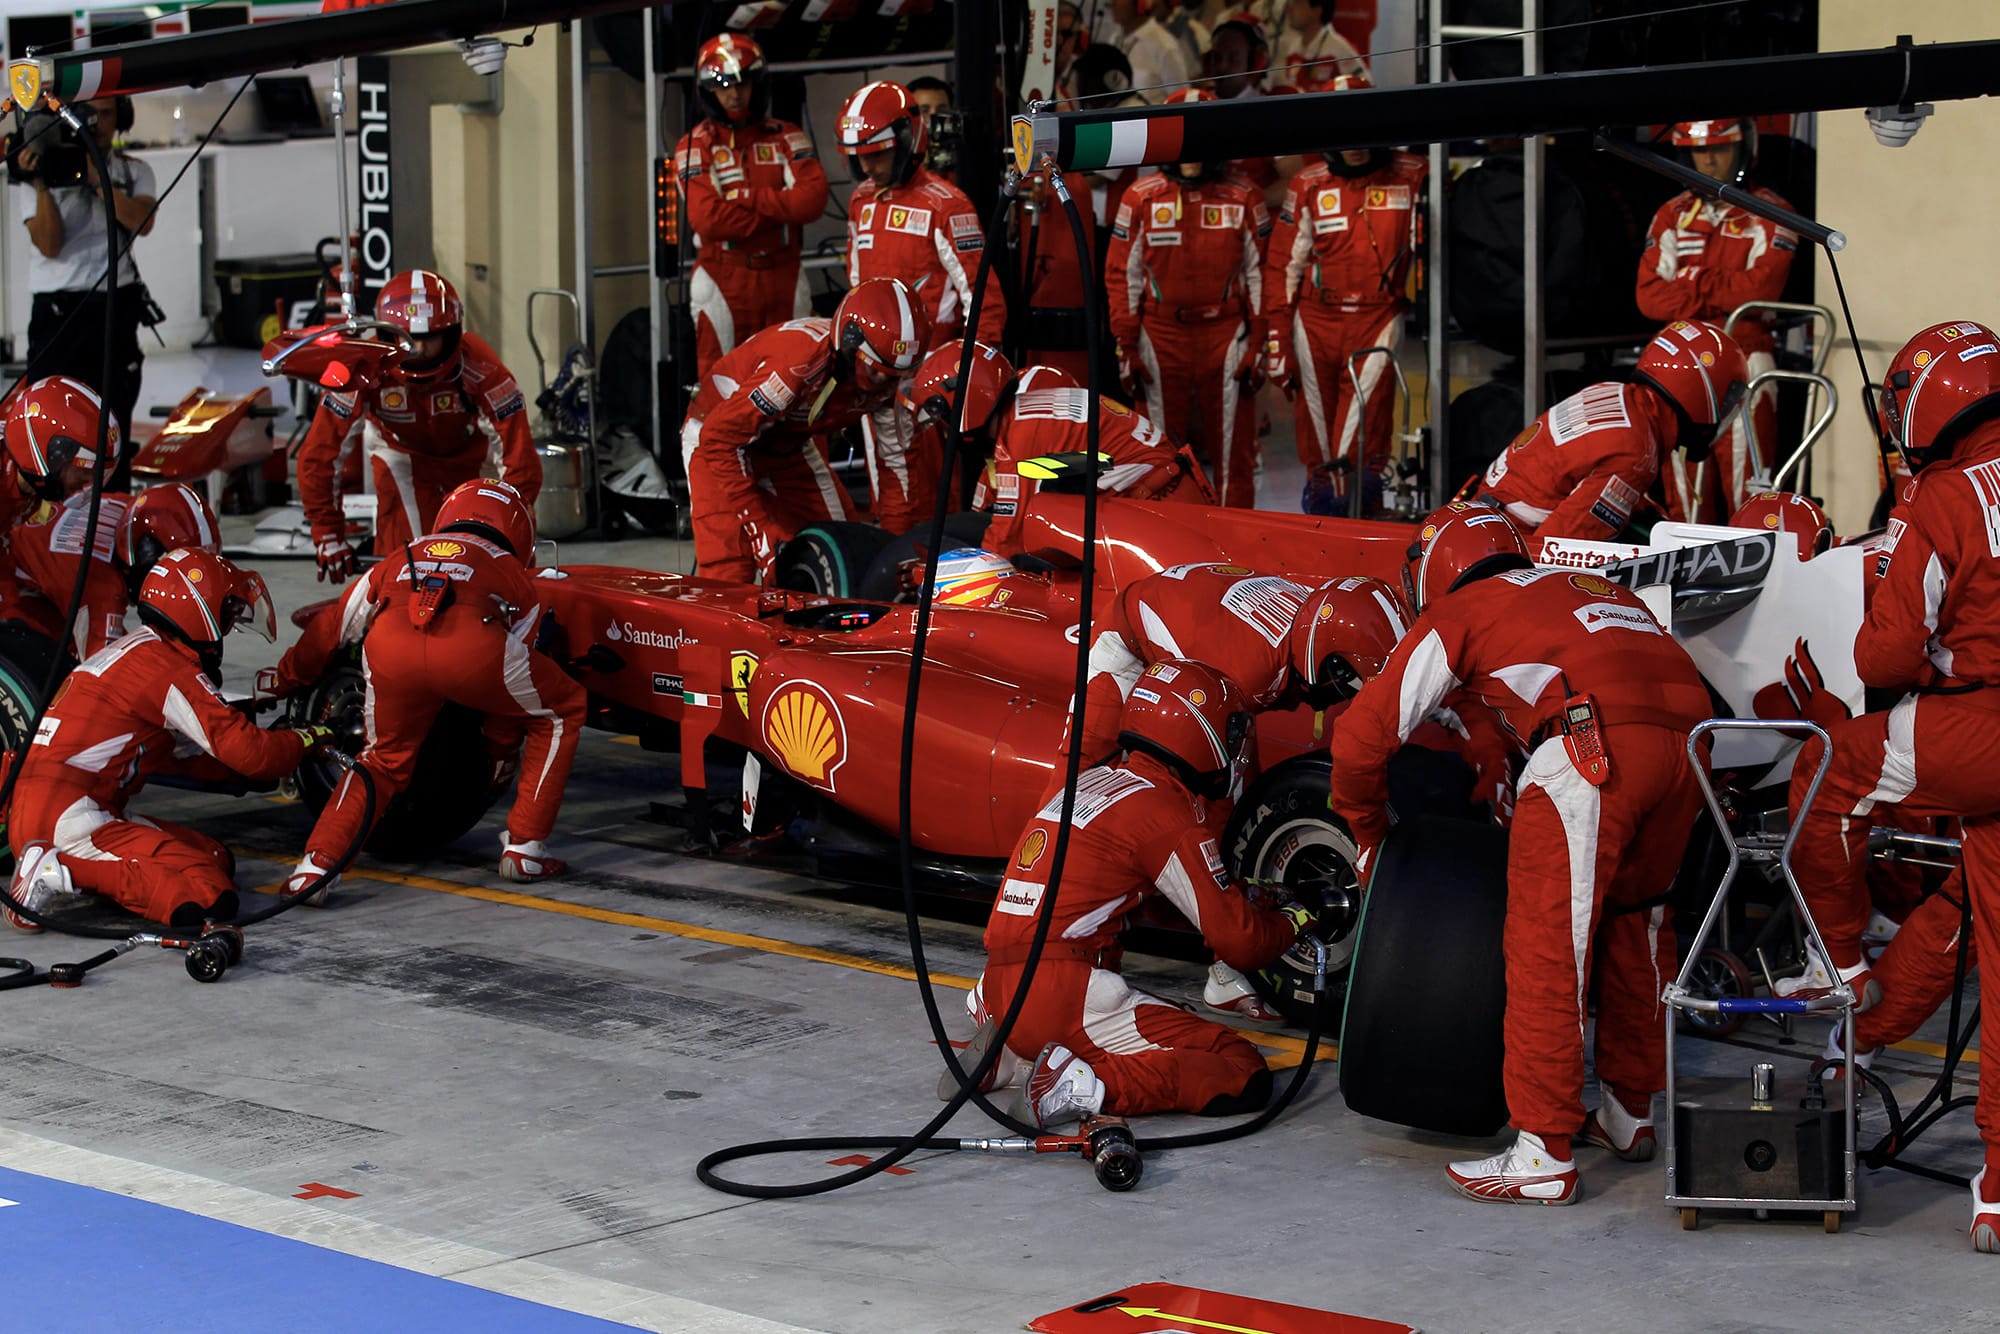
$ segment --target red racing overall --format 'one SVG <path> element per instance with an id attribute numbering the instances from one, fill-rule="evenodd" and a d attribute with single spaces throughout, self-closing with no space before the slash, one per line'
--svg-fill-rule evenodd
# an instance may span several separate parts
<path id="1" fill-rule="evenodd" d="M 1153 893 L 1163 894 L 1226 963 L 1250 971 L 1276 960 L 1296 937 L 1290 918 L 1253 904 L 1223 878 L 1219 821 L 1155 759 L 1138 753 L 1116 763 L 1087 769 L 1079 778 L 1071 831 L 1050 934 L 1008 1047 L 1030 1060 L 1048 1043 L 1060 1043 L 1088 1062 L 1105 1087 L 1103 1112 L 1116 1115 L 1230 1110 L 1267 1066 L 1255 1047 L 1231 1030 L 1129 986 L 1119 970 L 1118 936 L 1128 915 Z M 1051 870 L 1062 797 L 1058 792 L 1030 823 L 1016 847 L 984 936 L 988 959 L 981 986 L 985 1007 L 995 1016 L 1005 1013 L 1018 986 Z"/>

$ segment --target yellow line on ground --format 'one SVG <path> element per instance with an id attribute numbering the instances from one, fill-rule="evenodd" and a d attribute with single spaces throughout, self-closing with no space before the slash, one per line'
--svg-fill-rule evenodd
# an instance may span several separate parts
<path id="1" fill-rule="evenodd" d="M 1917 1039 L 1910 1039 L 1890 1045 L 1891 1050 L 1921 1054 L 1940 1059 L 1947 1055 L 1947 1050 L 1944 1045 Z M 1961 1058 L 1962 1063 L 1978 1064 L 1980 1060 L 1980 1052 L 1976 1048 L 1965 1051 Z"/>
<path id="2" fill-rule="evenodd" d="M 353 878 L 621 926 L 641 928 L 679 937 L 744 948 L 911 981 L 917 980 L 917 972 L 906 966 L 773 938 L 694 925 L 648 915 L 609 910 L 535 895 L 466 884 L 429 876 L 399 873 L 377 868 L 368 868 L 347 873 Z M 1255 1046 L 1279 1053 L 1266 1061 L 1275 1071 L 1294 1068 L 1304 1056 L 1305 1041 L 1287 1034 L 1237 1030 Z M 976 978 L 934 970 L 930 974 L 933 983 L 970 991 Z M 1335 1045 L 1323 1041 L 1316 1061 L 1330 1061 L 1338 1055 Z M 240 847 L 237 856 L 271 861 L 275 855 Z"/>

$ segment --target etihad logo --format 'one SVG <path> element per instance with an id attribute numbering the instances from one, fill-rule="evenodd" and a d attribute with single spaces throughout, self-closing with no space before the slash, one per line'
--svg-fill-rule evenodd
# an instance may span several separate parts
<path id="1" fill-rule="evenodd" d="M 613 642 L 628 642 L 635 645 L 655 648 L 680 649 L 699 643 L 696 638 L 679 631 L 665 633 L 636 627 L 630 622 L 620 623 L 614 620 L 603 634 L 606 639 Z"/>
<path id="2" fill-rule="evenodd" d="M 819 685 L 796 680 L 783 685 L 766 703 L 761 728 L 764 742 L 790 773 L 808 783 L 832 793 L 835 789 L 833 775 L 846 758 L 847 744 L 843 723 L 832 699 Z"/>

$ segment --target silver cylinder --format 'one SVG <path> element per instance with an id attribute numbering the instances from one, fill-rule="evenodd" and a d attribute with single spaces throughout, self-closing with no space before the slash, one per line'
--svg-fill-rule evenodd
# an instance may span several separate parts
<path id="1" fill-rule="evenodd" d="M 1752 1079 L 1752 1103 L 1768 1103 L 1772 1100 L 1775 1067 L 1772 1063 L 1758 1063 L 1753 1066 Z"/>

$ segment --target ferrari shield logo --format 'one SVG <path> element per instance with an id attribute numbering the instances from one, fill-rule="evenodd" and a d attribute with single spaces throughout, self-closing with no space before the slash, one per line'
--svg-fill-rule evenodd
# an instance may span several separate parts
<path id="1" fill-rule="evenodd" d="M 1033 133 L 1032 122 L 1026 116 L 1018 116 L 1012 119 L 1012 144 L 1015 163 L 1018 171 L 1023 175 L 1029 175 L 1033 169 Z"/>
<path id="2" fill-rule="evenodd" d="M 907 226 L 909 212 L 907 208 L 897 207 L 890 210 L 889 223 L 890 228 L 899 230 Z"/>
<path id="3" fill-rule="evenodd" d="M 736 652 L 731 655 L 730 668 L 730 683 L 731 693 L 746 720 L 749 715 L 749 687 L 758 667 L 758 658 L 749 652 Z"/>
<path id="4" fill-rule="evenodd" d="M 23 59 L 11 62 L 9 66 L 9 91 L 16 106 L 24 110 L 33 109 L 40 100 L 42 92 L 42 76 L 39 62 L 32 59 Z"/>
<path id="5" fill-rule="evenodd" d="M 848 744 L 842 720 L 829 693 L 811 682 L 791 681 L 780 687 L 766 703 L 760 728 L 764 742 L 790 773 L 825 792 L 835 792 L 834 774 L 844 761 Z"/>

